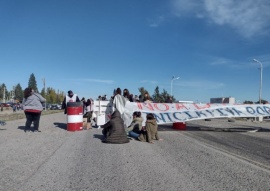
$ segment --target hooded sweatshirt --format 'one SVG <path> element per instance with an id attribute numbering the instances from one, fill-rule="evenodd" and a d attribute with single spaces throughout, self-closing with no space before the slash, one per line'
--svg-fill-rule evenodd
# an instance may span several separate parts
<path id="1" fill-rule="evenodd" d="M 109 121 L 105 124 L 101 126 L 103 129 L 103 134 L 107 136 L 103 142 L 108 143 L 115 143 L 117 144 L 128 143 L 129 141 L 127 137 L 126 132 L 124 128 L 124 122 L 119 111 L 117 110 L 115 111 L 114 111 L 111 117 L 110 121 Z"/>
<path id="2" fill-rule="evenodd" d="M 138 134 L 140 134 L 141 130 L 142 130 L 142 126 L 143 118 L 141 117 L 136 117 L 138 118 L 134 118 L 132 122 L 128 128 L 127 130 L 130 131 L 132 131 Z"/>
<path id="3" fill-rule="evenodd" d="M 159 140 L 159 138 L 157 128 L 158 127 L 157 123 L 155 119 L 151 119 L 153 120 L 146 120 L 145 127 L 146 133 L 141 133 L 139 137 L 138 138 L 139 140 L 144 142 L 146 141 L 150 143 L 153 139 Z"/>
<path id="4" fill-rule="evenodd" d="M 31 95 L 25 99 L 24 97 L 23 99 L 23 103 L 22 101 L 23 109 L 26 110 L 35 110 L 42 111 L 43 109 L 42 103 L 40 102 L 44 102 L 47 100 L 40 95 L 41 94 L 36 93 L 32 93 L 32 95 Z"/>

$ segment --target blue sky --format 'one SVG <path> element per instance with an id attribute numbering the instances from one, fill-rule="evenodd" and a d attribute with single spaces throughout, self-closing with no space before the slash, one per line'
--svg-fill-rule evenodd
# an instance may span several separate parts
<path id="1" fill-rule="evenodd" d="M 164 89 L 170 93 L 172 76 L 181 77 L 172 83 L 172 93 L 177 100 L 191 100 L 197 102 L 208 102 L 213 97 L 235 97 L 238 102 L 242 102 L 246 100 L 258 101 L 260 84 L 260 64 L 252 61 L 255 58 L 263 64 L 263 75 L 262 98 L 270 101 L 270 91 L 269 87 L 270 75 L 270 7 L 269 0 L 247 0 L 243 1 L 233 0 L 220 1 L 216 0 L 75 0 L 23 0 L 0 0 L 0 59 L 1 73 L 0 84 L 5 83 L 9 91 L 19 82 L 24 90 L 27 86 L 30 75 L 34 72 L 39 90 L 43 88 L 42 78 L 46 80 L 46 86 L 65 92 L 71 89 L 81 97 L 96 98 L 101 95 L 111 96 L 115 88 L 127 89 L 135 95 L 139 94 L 138 87 L 144 87 L 152 95 L 157 85 L 161 93 Z"/>

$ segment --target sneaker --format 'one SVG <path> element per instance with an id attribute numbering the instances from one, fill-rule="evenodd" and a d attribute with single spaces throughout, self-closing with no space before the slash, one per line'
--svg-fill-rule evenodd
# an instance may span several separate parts
<path id="1" fill-rule="evenodd" d="M 135 140 L 133 138 L 128 136 L 127 138 L 131 140 Z"/>

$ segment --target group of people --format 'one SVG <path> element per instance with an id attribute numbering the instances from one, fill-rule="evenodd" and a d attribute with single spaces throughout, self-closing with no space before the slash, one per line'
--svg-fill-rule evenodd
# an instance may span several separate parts
<path id="1" fill-rule="evenodd" d="M 148 113 L 146 116 L 145 126 L 142 126 L 143 120 L 141 112 L 137 111 L 133 113 L 132 120 L 131 124 L 124 124 L 124 108 L 127 101 L 130 101 L 131 97 L 127 89 L 124 89 L 123 96 L 121 89 L 117 88 L 114 95 L 112 96 L 113 108 L 113 112 L 109 121 L 105 124 L 100 127 L 103 128 L 102 133 L 104 136 L 103 142 L 108 143 L 128 143 L 130 138 L 145 142 L 154 143 L 153 140 L 161 140 L 158 135 L 158 125 L 154 115 L 152 113 Z M 24 96 L 22 104 L 26 118 L 25 128 L 24 131 L 30 131 L 31 126 L 32 122 L 34 126 L 33 129 L 34 132 L 41 132 L 39 129 L 39 124 L 41 113 L 43 109 L 42 103 L 43 103 L 47 100 L 37 93 L 31 88 L 26 88 L 24 91 Z M 84 115 L 87 119 L 87 122 L 91 122 L 93 118 L 93 110 L 92 106 L 93 100 L 89 98 L 90 99 L 85 100 L 85 98 L 79 99 L 79 97 L 70 90 L 64 99 L 62 103 L 62 108 L 65 114 L 67 113 L 67 102 L 82 102 L 84 110 Z M 151 101 L 150 96 L 145 95 L 144 101 Z"/>
<path id="2" fill-rule="evenodd" d="M 143 120 L 142 115 L 141 117 L 141 112 L 137 111 L 133 113 L 132 120 L 131 124 L 125 124 L 125 116 L 125 112 L 124 112 L 126 101 L 130 101 L 128 96 L 129 94 L 127 89 L 124 89 L 123 96 L 121 93 L 121 89 L 117 88 L 112 98 L 113 107 L 113 112 L 109 121 L 105 124 L 101 126 L 103 128 L 104 142 L 109 143 L 125 143 L 129 142 L 129 137 L 145 142 L 153 143 L 153 140 L 161 140 L 158 135 L 158 125 L 154 115 L 152 113 L 148 113 L 146 117 L 145 127 L 142 126 Z M 145 95 L 145 101 L 151 101 L 149 96 Z"/>
<path id="3" fill-rule="evenodd" d="M 14 112 L 18 111 L 22 109 L 22 105 L 20 103 L 16 103 L 12 105 L 13 112 Z"/>
<path id="4" fill-rule="evenodd" d="M 146 119 L 145 126 L 142 126 L 143 119 L 141 116 L 141 112 L 137 111 L 133 113 L 133 120 L 132 122 L 127 129 L 125 129 L 124 124 L 124 122 L 119 111 L 117 110 L 112 113 L 111 118 L 107 123 L 101 126 L 102 129 L 103 127 L 102 134 L 104 135 L 104 139 L 103 142 L 106 143 L 115 143 L 120 144 L 129 142 L 129 137 L 143 142 L 154 143 L 153 139 L 154 140 L 162 141 L 160 140 L 163 140 L 159 138 L 158 131 L 158 125 L 156 120 L 153 114 L 152 113 L 148 113 L 146 117 Z"/>
<path id="5" fill-rule="evenodd" d="M 153 143 L 153 140 L 159 140 L 157 141 L 163 140 L 159 138 L 158 131 L 158 125 L 155 117 L 152 113 L 148 113 L 146 116 L 146 119 L 145 126 L 142 126 L 143 119 L 141 116 L 141 112 L 137 111 L 133 113 L 133 120 L 131 124 L 128 128 L 127 130 L 128 136 L 140 140 L 138 141 Z"/>
<path id="6" fill-rule="evenodd" d="M 145 92 L 144 95 L 135 95 L 135 96 L 131 93 L 129 91 L 126 87 L 124 90 L 123 88 L 123 94 L 122 94 L 124 98 L 126 98 L 128 101 L 133 102 L 153 102 L 152 98 L 151 97 L 148 92 Z M 104 101 L 110 101 L 114 100 L 115 95 L 119 94 L 119 89 L 121 88 L 117 88 L 116 90 L 115 88 L 113 95 L 109 98 L 111 99 L 107 99 L 107 95 L 101 96 L 100 94 L 97 99 L 97 100 Z"/>

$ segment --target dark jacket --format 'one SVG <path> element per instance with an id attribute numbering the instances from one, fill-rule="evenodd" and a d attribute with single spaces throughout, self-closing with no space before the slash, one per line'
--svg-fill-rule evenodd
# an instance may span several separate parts
<path id="1" fill-rule="evenodd" d="M 102 133 L 104 134 L 105 138 L 103 142 L 108 143 L 113 143 L 118 144 L 127 143 L 129 142 L 124 126 L 124 122 L 119 111 L 118 110 L 114 111 L 111 117 L 110 121 L 100 127 L 103 128 Z"/>

